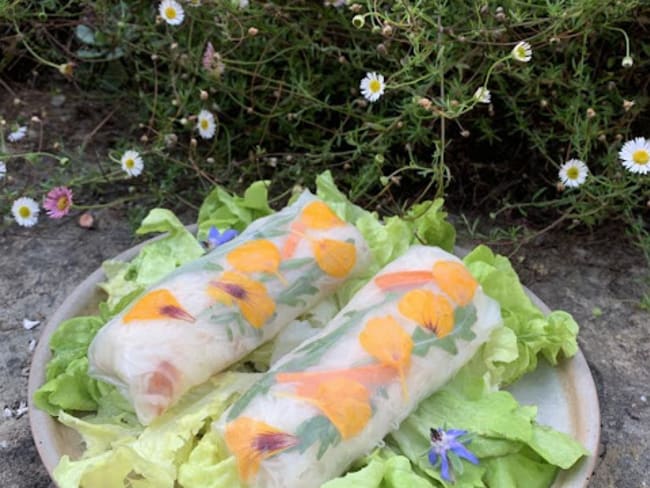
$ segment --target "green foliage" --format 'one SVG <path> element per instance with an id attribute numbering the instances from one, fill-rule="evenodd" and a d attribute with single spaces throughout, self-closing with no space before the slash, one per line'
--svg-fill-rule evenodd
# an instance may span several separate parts
<path id="1" fill-rule="evenodd" d="M 626 221 L 635 236 L 647 235 L 649 189 L 647 177 L 626 172 L 616 157 L 622 142 L 638 135 L 648 125 L 646 85 L 650 48 L 641 19 L 649 13 L 647 4 L 639 0 L 612 2 L 577 0 L 539 2 L 504 0 L 497 9 L 489 3 L 436 0 L 398 0 L 391 2 L 362 2 L 338 8 L 307 0 L 275 3 L 254 1 L 245 9 L 237 1 L 223 0 L 184 3 L 185 19 L 180 26 L 169 25 L 157 17 L 157 3 L 146 1 L 50 1 L 0 2 L 2 60 L 0 71 L 12 74 L 29 59 L 57 70 L 70 61 L 76 65 L 70 77 L 84 89 L 100 90 L 134 118 L 130 139 L 117 142 L 115 148 L 144 145 L 148 191 L 161 200 L 176 198 L 196 204 L 218 181 L 231 189 L 262 178 L 289 189 L 296 184 L 311 184 L 318 173 L 330 168 L 355 201 L 399 213 L 412 202 L 445 194 L 459 204 L 479 205 L 497 212 L 514 209 L 526 215 L 540 209 L 552 209 L 546 216 L 593 226 L 608 218 Z M 557 191 L 558 167 L 574 156 L 587 162 L 591 175 L 581 188 Z M 386 93 L 376 102 L 370 103 L 359 94 L 359 81 L 371 70 L 386 77 Z M 214 112 L 217 122 L 215 138 L 201 140 L 196 129 L 196 116 L 202 108 Z M 518 63 L 508 55 L 517 41 L 528 41 L 534 50 L 531 63 Z M 473 94 L 483 85 L 492 92 L 492 104 L 478 103 Z M 630 53 L 635 63 L 626 69 L 620 63 Z M 209 42 L 215 53 L 202 62 Z"/>

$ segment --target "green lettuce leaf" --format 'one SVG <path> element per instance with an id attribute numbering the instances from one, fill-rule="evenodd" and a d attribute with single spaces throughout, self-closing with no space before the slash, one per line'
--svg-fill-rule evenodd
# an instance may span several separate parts
<path id="1" fill-rule="evenodd" d="M 177 404 L 145 428 L 138 425 L 125 427 L 114 419 L 95 417 L 81 419 L 65 414 L 59 415 L 59 421 L 80 433 L 87 448 L 82 458 L 74 461 L 65 455 L 54 471 L 54 478 L 60 488 L 69 488 L 107 486 L 132 486 L 158 488 L 173 488 L 176 484 L 179 467 L 186 463 L 197 446 L 199 436 L 210 429 L 211 424 L 239 394 L 259 379 L 259 375 L 242 373 L 224 373 L 193 389 Z M 236 485 L 224 484 L 229 487 Z"/>
<path id="2" fill-rule="evenodd" d="M 254 220 L 273 213 L 268 204 L 268 181 L 256 181 L 245 190 L 243 197 L 233 195 L 218 185 L 206 198 L 200 208 L 198 218 L 198 238 L 202 240 L 206 239 L 209 230 L 212 225 L 221 231 L 232 228 L 241 232 Z"/>
<path id="3" fill-rule="evenodd" d="M 111 260 L 105 262 L 102 267 L 109 280 L 99 285 L 108 295 L 106 303 L 110 313 L 114 315 L 147 287 L 161 279 L 179 266 L 200 257 L 204 252 L 203 248 L 177 217 L 170 210 L 157 208 L 150 211 L 135 233 L 141 235 L 160 232 L 167 232 L 165 236 L 144 246 L 133 260 L 128 263 Z M 126 304 L 123 298 L 128 298 Z"/>
<path id="4" fill-rule="evenodd" d="M 481 364 L 474 361 L 472 374 L 490 376 L 487 382 L 493 385 L 505 385 L 510 384 L 537 367 L 538 355 L 542 355 L 550 363 L 555 365 L 561 357 L 572 357 L 578 350 L 577 342 L 578 326 L 570 314 L 562 311 L 553 311 L 547 316 L 533 303 L 527 294 L 509 260 L 503 256 L 495 255 L 487 246 L 478 246 L 463 259 L 472 274 L 478 280 L 486 294 L 499 302 L 505 328 L 513 333 L 505 331 L 497 334 L 493 334 L 483 350 L 485 371 L 480 372 Z"/>

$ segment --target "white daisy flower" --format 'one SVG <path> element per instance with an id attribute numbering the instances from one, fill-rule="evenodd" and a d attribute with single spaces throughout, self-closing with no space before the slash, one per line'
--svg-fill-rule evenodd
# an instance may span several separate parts
<path id="1" fill-rule="evenodd" d="M 650 173 L 650 141 L 642 137 L 638 137 L 631 140 L 627 141 L 623 146 L 619 152 L 619 157 L 622 161 L 623 166 L 629 171 L 633 173 L 646 174 Z"/>
<path id="2" fill-rule="evenodd" d="M 211 139 L 214 135 L 216 126 L 213 114 L 207 110 L 201 110 L 198 116 L 197 128 L 201 137 L 204 139 Z"/>
<path id="3" fill-rule="evenodd" d="M 491 101 L 491 92 L 486 88 L 482 86 L 477 89 L 474 94 L 473 97 L 477 102 L 482 103 L 489 104 Z"/>
<path id="4" fill-rule="evenodd" d="M 521 41 L 514 47 L 511 53 L 512 57 L 517 61 L 525 63 L 529 62 L 532 58 L 532 49 L 531 45 L 527 42 Z"/>
<path id="5" fill-rule="evenodd" d="M 32 227 L 38 222 L 39 207 L 37 202 L 31 198 L 26 197 L 22 197 L 13 202 L 12 208 L 12 213 L 17 223 L 22 226 L 27 227 Z"/>
<path id="6" fill-rule="evenodd" d="M 7 137 L 7 139 L 11 142 L 16 142 L 22 140 L 27 134 L 27 127 L 25 126 L 20 126 L 18 129 L 10 133 Z"/>
<path id="7" fill-rule="evenodd" d="M 183 22 L 184 18 L 184 11 L 181 5 L 177 1 L 173 0 L 164 0 L 160 3 L 159 10 L 159 14 L 168 24 L 173 25 L 179 25 Z"/>
<path id="8" fill-rule="evenodd" d="M 5 177 L 7 172 L 6 165 L 4 162 L 5 161 L 0 161 L 0 180 L 1 180 Z"/>
<path id="9" fill-rule="evenodd" d="M 120 161 L 122 169 L 130 176 L 132 177 L 140 175 L 142 173 L 144 166 L 143 160 L 138 152 L 133 150 L 127 150 L 123 155 Z"/>
<path id="10" fill-rule="evenodd" d="M 361 93 L 368 101 L 373 102 L 377 101 L 384 93 L 385 87 L 383 75 L 374 72 L 370 72 L 361 80 L 360 85 Z"/>
<path id="11" fill-rule="evenodd" d="M 561 166 L 559 172 L 559 176 L 562 183 L 567 187 L 578 187 L 584 183 L 588 175 L 589 171 L 587 166 L 583 161 L 576 159 L 570 159 Z"/>

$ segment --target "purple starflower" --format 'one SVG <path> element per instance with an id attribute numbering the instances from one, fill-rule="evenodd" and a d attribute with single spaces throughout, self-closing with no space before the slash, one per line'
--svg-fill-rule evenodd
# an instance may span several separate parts
<path id="1" fill-rule="evenodd" d="M 238 235 L 238 231 L 232 229 L 228 229 L 221 233 L 215 226 L 211 226 L 209 230 L 206 245 L 208 249 L 213 249 L 233 239 Z"/>
<path id="2" fill-rule="evenodd" d="M 479 462 L 475 455 L 468 450 L 463 443 L 468 443 L 470 439 L 461 439 L 467 435 L 467 431 L 455 429 L 445 430 L 439 428 L 437 429 L 431 428 L 430 433 L 431 447 L 428 454 L 428 458 L 430 463 L 435 466 L 440 462 L 440 470 L 442 478 L 447 481 L 452 481 L 450 470 L 450 462 L 448 456 L 450 452 L 459 458 L 462 458 L 474 464 L 478 464 Z"/>

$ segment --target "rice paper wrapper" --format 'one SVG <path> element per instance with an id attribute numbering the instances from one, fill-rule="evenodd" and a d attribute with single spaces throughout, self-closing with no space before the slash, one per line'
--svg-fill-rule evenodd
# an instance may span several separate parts
<path id="1" fill-rule="evenodd" d="M 255 221 L 241 235 L 204 256 L 179 268 L 145 292 L 101 329 L 89 348 L 89 371 L 92 376 L 116 385 L 132 403 L 140 421 L 146 425 L 176 402 L 185 392 L 227 367 L 279 333 L 281 329 L 334 291 L 345 281 L 366 269 L 370 260 L 367 244 L 355 227 L 338 218 L 326 204 L 305 191 L 296 202 L 277 213 Z"/>
<path id="2" fill-rule="evenodd" d="M 282 358 L 213 425 L 235 457 L 241 481 L 255 488 L 292 488 L 315 487 L 342 474 L 352 461 L 372 450 L 416 408 L 418 403 L 444 385 L 475 353 L 501 323 L 500 309 L 497 302 L 487 297 L 459 259 L 439 248 L 416 246 L 388 265 L 366 284 L 323 330 Z"/>

